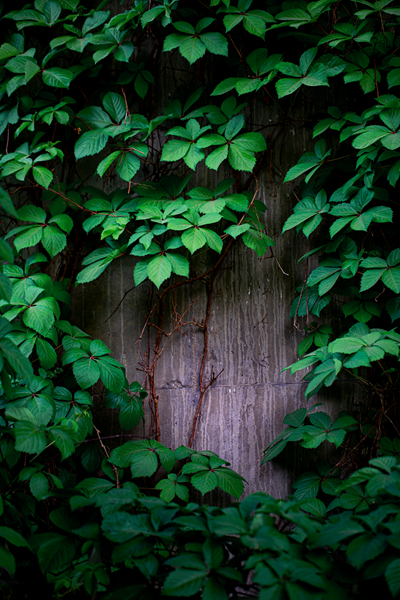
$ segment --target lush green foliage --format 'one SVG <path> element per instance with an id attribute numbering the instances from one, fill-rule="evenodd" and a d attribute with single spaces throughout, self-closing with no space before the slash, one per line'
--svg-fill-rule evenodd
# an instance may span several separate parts
<path id="1" fill-rule="evenodd" d="M 30 597 L 33 586 L 47 597 L 156 598 L 163 596 L 224 600 L 245 593 L 264 600 L 400 596 L 400 446 L 396 410 L 399 387 L 398 363 L 400 336 L 392 325 L 400 318 L 400 256 L 396 194 L 400 170 L 400 100 L 395 94 L 400 81 L 399 37 L 400 10 L 392 0 L 292 2 L 211 0 L 207 3 L 177 0 L 152 3 L 133 1 L 111 16 L 105 1 L 92 11 L 77 0 L 36 0 L 22 8 L 2 10 L 2 25 L 6 40 L 0 47 L 0 132 L 5 150 L 0 159 L 2 224 L 0 282 L 0 452 L 0 541 L 1 593 L 8 598 Z M 292 441 L 312 450 L 327 442 L 345 453 L 336 465 L 323 464 L 297 478 L 290 500 L 277 500 L 260 492 L 223 508 L 189 502 L 192 487 L 203 495 L 218 488 L 237 499 L 243 494 L 243 479 L 212 451 L 193 451 L 192 442 L 173 451 L 160 443 L 153 365 L 148 370 L 150 397 L 154 404 L 153 436 L 108 449 L 95 423 L 95 392 L 107 408 L 117 410 L 121 430 L 130 431 L 144 418 L 143 403 L 148 394 L 138 382 L 130 383 L 108 347 L 71 324 L 71 285 L 92 282 L 117 260 L 131 256 L 135 287 L 148 280 L 158 296 L 159 318 L 158 332 L 162 332 L 162 299 L 172 288 L 201 279 L 208 282 L 209 295 L 219 266 L 233 244 L 242 242 L 261 257 L 274 243 L 261 224 L 266 206 L 257 199 L 257 175 L 265 165 L 274 139 L 252 120 L 252 101 L 273 102 L 282 114 L 279 127 L 289 126 L 298 101 L 308 97 L 309 87 L 329 88 L 339 105 L 312 119 L 315 142 L 287 172 L 284 182 L 302 181 L 294 189 L 298 201 L 283 228 L 317 241 L 302 258 L 306 276 L 291 307 L 295 325 L 305 316 L 307 335 L 298 348 L 300 360 L 290 366 L 291 373 L 312 366 L 305 376 L 307 400 L 344 373 L 363 387 L 358 402 L 334 419 L 316 407 L 299 409 L 284 418 L 285 430 L 267 447 L 263 463 L 274 458 Z M 155 96 L 163 60 L 170 61 L 172 72 L 184 66 L 191 79 L 169 99 Z M 231 177 L 216 176 L 214 189 L 190 185 L 191 174 L 199 169 L 222 170 Z M 317 322 L 327 305 L 340 305 L 341 323 Z M 212 268 L 199 275 L 199 256 L 206 251 Z M 117 177 L 125 183 L 106 194 L 106 181 Z M 354 97 L 354 110 L 343 101 L 344 85 Z M 310 257 L 318 252 L 320 265 L 311 269 Z M 199 407 L 206 388 L 201 375 Z M 343 482 L 342 466 L 353 473 Z"/>

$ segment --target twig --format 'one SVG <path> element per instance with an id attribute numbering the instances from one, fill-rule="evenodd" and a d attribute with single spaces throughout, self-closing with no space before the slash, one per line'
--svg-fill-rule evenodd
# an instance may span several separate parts
<path id="1" fill-rule="evenodd" d="M 108 459 L 109 457 L 110 459 L 110 455 L 108 451 L 101 438 L 99 429 L 94 425 L 92 426 L 95 430 L 99 441 Z M 118 471 L 117 467 L 111 463 L 112 468 L 116 477 L 116 483 L 117 489 L 121 487 L 119 480 Z"/>
<path id="2" fill-rule="evenodd" d="M 135 286 L 134 286 L 124 293 L 124 295 L 120 301 L 117 306 L 110 315 L 105 321 L 105 323 L 107 323 L 117 311 L 123 302 L 126 296 L 137 287 Z"/>

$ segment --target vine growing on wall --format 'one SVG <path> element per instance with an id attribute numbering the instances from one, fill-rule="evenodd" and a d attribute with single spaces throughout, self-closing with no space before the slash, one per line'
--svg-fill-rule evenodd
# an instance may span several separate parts
<path id="1" fill-rule="evenodd" d="M 0 587 L 6 598 L 29 597 L 34 583 L 47 597 L 131 598 L 186 597 L 222 600 L 244 596 L 281 599 L 371 597 L 383 589 L 388 598 L 400 596 L 399 555 L 400 436 L 397 409 L 399 386 L 400 251 L 397 230 L 400 163 L 399 37 L 400 10 L 392 0 L 291 2 L 240 0 L 133 2 L 87 6 L 76 0 L 39 0 L 13 10 L 3 5 L 1 18 L 4 40 L 0 47 L 0 205 L 2 210 L 0 248 L 0 460 Z M 263 462 L 275 459 L 292 441 L 310 450 L 329 443 L 343 452 L 337 464 L 318 463 L 317 470 L 299 475 L 290 500 L 276 500 L 260 492 L 224 508 L 189 502 L 192 487 L 203 495 L 218 487 L 238 500 L 244 491 L 243 478 L 212 451 L 192 449 L 202 403 L 220 373 L 206 371 L 214 285 L 235 245 L 243 244 L 260 257 L 268 252 L 284 275 L 272 233 L 267 231 L 259 191 L 266 172 L 269 183 L 280 179 L 289 186 L 296 204 L 281 233 L 292 229 L 307 242 L 303 272 L 291 310 L 294 326 L 306 333 L 290 372 L 306 369 L 306 401 L 344 375 L 358 386 L 352 406 L 334 420 L 316 405 L 298 409 L 284 418 L 285 429 L 266 449 Z M 148 313 L 139 336 L 143 382 L 128 382 L 125 370 L 102 341 L 93 339 L 71 322 L 72 287 L 92 282 L 121 261 L 132 266 L 133 284 L 109 318 L 138 286 L 148 285 Z M 173 451 L 162 444 L 156 366 L 168 343 L 190 325 L 203 331 L 197 407 L 185 445 Z M 204 320 L 189 317 L 191 306 L 178 308 L 173 297 L 179 287 L 205 285 L 207 300 Z M 283 174 L 274 156 L 274 142 L 291 127 L 298 141 L 300 158 Z M 104 406 L 117 411 L 122 434 L 104 437 L 96 424 L 96 413 Z M 129 433 L 144 419 L 144 402 L 149 402 L 151 417 L 143 440 Z M 256 123 L 259 106 L 268 115 L 273 105 L 279 117 L 272 123 Z M 202 168 L 216 173 L 211 188 L 197 184 Z M 303 148 L 297 131 L 312 128 Z M 169 98 L 163 91 L 164 72 L 170 73 Z M 331 321 L 328 305 L 340 311 L 341 320 Z M 319 98 L 319 114 L 314 113 L 310 97 Z M 168 325 L 166 306 L 173 305 L 172 325 Z M 111 450 L 109 439 L 123 442 Z M 303 106 L 301 120 L 295 107 Z"/>

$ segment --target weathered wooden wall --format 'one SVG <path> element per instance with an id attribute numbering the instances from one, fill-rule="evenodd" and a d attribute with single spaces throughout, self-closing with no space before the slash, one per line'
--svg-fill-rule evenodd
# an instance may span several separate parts
<path id="1" fill-rule="evenodd" d="M 302 120 L 319 111 L 318 106 L 327 101 L 327 95 L 309 88 L 306 96 L 292 115 L 294 121 L 279 134 L 273 144 L 273 169 L 267 166 L 258 174 L 259 197 L 268 207 L 265 219 L 267 233 L 276 240 L 275 255 L 286 276 L 268 252 L 261 259 L 239 241 L 230 252 L 216 280 L 211 309 L 209 352 L 204 375 L 224 371 L 205 394 L 194 442 L 194 448 L 212 450 L 231 462 L 233 468 L 246 478 L 245 494 L 261 489 L 277 496 L 287 496 L 294 474 L 305 467 L 301 460 L 314 461 L 315 452 L 302 453 L 287 451 L 276 461 L 260 467 L 264 449 L 281 430 L 285 414 L 305 405 L 304 394 L 305 385 L 298 374 L 292 377 L 282 369 L 296 360 L 298 343 L 303 339 L 304 333 L 297 331 L 289 317 L 290 307 L 295 295 L 295 288 L 304 278 L 304 268 L 297 263 L 299 257 L 307 251 L 304 240 L 291 231 L 281 236 L 282 227 L 296 201 L 290 187 L 283 183 L 280 174 L 296 163 L 303 149 L 310 143 L 310 131 L 298 126 Z M 117 312 L 105 323 L 127 290 L 133 286 L 134 257 L 127 257 L 109 267 L 101 278 L 93 283 L 78 287 L 74 295 L 74 316 L 76 324 L 92 335 L 103 339 L 114 352 L 114 356 L 126 366 L 128 379 L 142 382 L 144 378 L 140 368 L 141 356 L 137 341 L 148 310 L 148 284 L 143 284 L 129 294 Z M 161 421 L 161 441 L 170 448 L 188 444 L 199 395 L 198 378 L 203 349 L 203 331 L 195 326 L 187 326 L 182 330 L 184 334 L 175 333 L 158 363 L 156 381 L 159 398 Z M 203 283 L 179 288 L 174 297 L 175 306 L 180 314 L 193 302 L 185 320 L 205 319 L 206 291 Z M 312 399 L 312 404 L 327 399 L 329 412 L 335 414 L 346 406 L 348 399 L 345 383 L 334 385 L 330 393 Z M 259 104 L 254 106 L 253 121 L 268 126 L 264 132 L 268 136 L 279 117 L 278 109 L 271 105 Z M 226 170 L 215 174 L 201 166 L 192 179 L 193 184 L 213 187 L 230 173 Z M 166 98 L 175 87 L 167 69 L 156 80 L 156 98 Z M 103 433 L 118 431 L 117 417 L 106 413 L 100 424 Z M 145 433 L 141 425 L 134 433 L 138 435 L 148 434 L 149 411 L 145 410 L 147 418 Z M 172 305 L 168 305 L 165 312 L 166 318 L 173 313 Z M 115 181 L 108 184 L 108 191 L 122 182 Z M 98 178 L 93 184 L 102 186 Z"/>

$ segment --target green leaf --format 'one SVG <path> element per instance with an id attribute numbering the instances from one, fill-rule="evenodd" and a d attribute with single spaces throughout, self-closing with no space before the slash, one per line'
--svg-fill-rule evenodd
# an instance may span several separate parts
<path id="1" fill-rule="evenodd" d="M 106 356 L 99 359 L 97 363 L 98 367 L 100 371 L 100 376 L 106 388 L 115 393 L 121 392 L 125 382 L 125 375 L 119 363 L 110 357 Z"/>
<path id="2" fill-rule="evenodd" d="M 8 527 L 4 526 L 0 526 L 0 537 L 6 540 L 10 543 L 18 547 L 29 547 L 28 543 L 21 534 Z"/>
<path id="3" fill-rule="evenodd" d="M 10 573 L 11 577 L 15 574 L 16 566 L 15 559 L 12 553 L 1 544 L 0 545 L 0 566 Z"/>
<path id="4" fill-rule="evenodd" d="M 11 199 L 11 198 L 8 193 L 4 189 L 0 187 L 0 205 L 4 210 L 10 214 L 15 217 L 17 217 L 17 212 Z"/>
<path id="5" fill-rule="evenodd" d="M 375 558 L 381 554 L 387 545 L 387 537 L 381 533 L 376 536 L 373 536 L 369 534 L 359 536 L 350 542 L 346 552 L 349 561 L 359 570 L 366 562 Z"/>
<path id="6" fill-rule="evenodd" d="M 109 136 L 100 129 L 90 131 L 83 133 L 76 143 L 75 146 L 75 155 L 77 159 L 97 154 L 103 150 L 107 143 Z"/>
<path id="7" fill-rule="evenodd" d="M 275 86 L 279 98 L 284 97 L 293 93 L 302 85 L 303 79 L 288 79 L 284 78 L 276 82 Z"/>
<path id="8" fill-rule="evenodd" d="M 293 488 L 295 488 L 295 496 L 298 501 L 304 498 L 315 498 L 319 490 L 320 483 L 321 477 L 317 473 L 311 472 L 306 472 L 295 480 L 293 484 Z"/>
<path id="9" fill-rule="evenodd" d="M 368 147 L 373 144 L 377 141 L 386 136 L 391 132 L 387 127 L 381 126 L 371 126 L 366 128 L 364 132 L 356 137 L 352 144 L 354 148 L 361 149 Z"/>
<path id="10" fill-rule="evenodd" d="M 382 276 L 382 281 L 386 286 L 397 294 L 400 294 L 400 268 L 390 268 L 384 272 Z"/>
<path id="11" fill-rule="evenodd" d="M 240 497 L 243 492 L 244 488 L 242 478 L 233 471 L 225 467 L 221 467 L 215 470 L 218 482 L 218 486 L 224 491 L 228 493 L 237 499 Z"/>
<path id="12" fill-rule="evenodd" d="M 113 92 L 108 92 L 103 100 L 103 105 L 105 109 L 116 123 L 120 123 L 124 117 L 126 112 L 126 108 L 124 100 L 122 96 Z"/>
<path id="13" fill-rule="evenodd" d="M 197 250 L 204 246 L 207 240 L 206 236 L 203 233 L 201 229 L 192 227 L 190 229 L 186 229 L 182 235 L 182 242 L 187 249 L 193 254 Z"/>
<path id="14" fill-rule="evenodd" d="M 23 355 L 20 351 L 10 340 L 2 338 L 0 341 L 0 350 L 4 356 L 7 361 L 15 372 L 24 378 L 29 382 L 33 379 L 34 374 L 32 366 L 30 360 Z"/>
<path id="15" fill-rule="evenodd" d="M 184 140 L 172 140 L 164 144 L 161 159 L 163 161 L 173 162 L 182 159 L 186 155 L 191 145 L 191 142 Z"/>
<path id="16" fill-rule="evenodd" d="M 73 372 L 76 379 L 81 389 L 85 389 L 96 383 L 100 377 L 100 371 L 99 367 L 94 359 L 90 358 L 83 358 L 73 363 Z"/>
<path id="17" fill-rule="evenodd" d="M 123 152 L 121 156 L 118 160 L 116 169 L 119 176 L 125 181 L 130 181 L 136 174 L 140 167 L 140 161 L 138 157 L 133 154 L 129 152 Z"/>
<path id="18" fill-rule="evenodd" d="M 129 62 L 129 60 L 132 55 L 134 50 L 134 46 L 133 43 L 129 42 L 125 42 L 125 43 L 119 45 L 115 51 L 114 54 L 114 59 L 121 62 Z"/>
<path id="19" fill-rule="evenodd" d="M 97 168 L 96 172 L 102 177 L 106 171 L 111 165 L 117 157 L 118 158 L 121 154 L 121 150 L 120 152 L 119 150 L 112 153 L 100 162 Z"/>
<path id="20" fill-rule="evenodd" d="M 238 236 L 244 233 L 249 229 L 250 229 L 250 224 L 246 223 L 245 224 L 239 225 L 232 225 L 225 230 L 224 232 L 230 235 L 236 239 Z"/>
<path id="21" fill-rule="evenodd" d="M 66 233 L 70 233 L 72 229 L 74 224 L 72 218 L 65 214 L 58 214 L 54 216 L 49 220 L 49 224 L 55 223 L 55 224 Z"/>
<path id="22" fill-rule="evenodd" d="M 46 435 L 40 431 L 37 426 L 30 422 L 21 420 L 16 422 L 14 426 L 16 437 L 15 449 L 19 451 L 26 452 L 30 454 L 37 454 L 43 451 L 46 446 Z"/>
<path id="23" fill-rule="evenodd" d="M 218 486 L 218 479 L 216 474 L 205 466 L 205 470 L 195 473 L 191 478 L 191 483 L 195 489 L 199 490 L 202 495 L 203 495 L 214 489 Z"/>
<path id="24" fill-rule="evenodd" d="M 116 486 L 108 480 L 93 477 L 85 479 L 78 484 L 76 488 L 84 493 L 86 497 L 90 498 L 104 493 Z"/>
<path id="25" fill-rule="evenodd" d="M 89 17 L 85 20 L 83 24 L 82 31 L 83 35 L 85 35 L 90 31 L 98 27 L 106 21 L 110 15 L 109 11 L 104 11 L 98 10 L 93 13 L 93 15 Z"/>
<path id="26" fill-rule="evenodd" d="M 181 276 L 188 277 L 189 275 L 189 262 L 187 258 L 179 254 L 173 253 L 168 253 L 167 255 L 171 265 L 172 272 L 176 274 Z"/>
<path id="27" fill-rule="evenodd" d="M 40 568 L 43 573 L 48 571 L 52 573 L 57 573 L 63 569 L 73 561 L 75 554 L 75 542 L 69 537 L 63 534 L 51 532 L 52 533 L 44 533 L 36 535 L 30 539 L 30 543 L 34 551 L 37 555 Z"/>
<path id="28" fill-rule="evenodd" d="M 33 415 L 38 425 L 47 425 L 54 416 L 55 412 L 55 407 L 51 396 L 36 393 L 28 402 L 26 405 L 27 409 L 29 409 Z"/>
<path id="29" fill-rule="evenodd" d="M 245 245 L 252 249 L 256 251 L 257 255 L 260 256 L 264 255 L 267 249 L 267 247 L 276 245 L 274 241 L 263 233 L 258 231 L 254 229 L 249 229 L 242 235 L 242 239 Z"/>
<path id="30" fill-rule="evenodd" d="M 40 242 L 42 238 L 43 232 L 43 228 L 40 224 L 40 226 L 31 227 L 27 227 L 22 234 L 17 236 L 14 240 L 14 244 L 18 252 L 22 249 L 29 247 L 34 246 Z"/>
<path id="31" fill-rule="evenodd" d="M 55 322 L 55 317 L 52 311 L 48 308 L 37 303 L 32 306 L 26 310 L 23 314 L 23 321 L 27 327 L 29 327 L 33 329 L 42 335 L 46 335 Z"/>
<path id="32" fill-rule="evenodd" d="M 374 286 L 381 278 L 384 273 L 385 273 L 386 269 L 372 269 L 366 271 L 363 275 L 361 279 L 361 284 L 360 291 L 362 292 L 367 290 Z"/>
<path id="33" fill-rule="evenodd" d="M 52 258 L 55 256 L 65 248 L 67 242 L 65 234 L 61 232 L 59 228 L 49 225 L 43 229 L 42 242 L 43 246 Z"/>
<path id="34" fill-rule="evenodd" d="M 46 476 L 42 472 L 38 472 L 33 474 L 29 481 L 30 487 L 32 494 L 37 500 L 41 500 L 44 495 L 48 492 L 49 488 L 49 484 Z"/>
<path id="35" fill-rule="evenodd" d="M 207 575 L 207 570 L 177 569 L 175 571 L 169 574 L 165 580 L 163 590 L 163 594 L 169 596 L 180 597 L 184 596 L 187 597 L 198 593 L 202 587 L 204 580 Z"/>
<path id="36" fill-rule="evenodd" d="M 400 590 L 400 559 L 394 559 L 389 565 L 386 569 L 385 573 L 385 577 L 390 590 L 393 597 L 395 597 L 399 594 Z"/>
<path id="37" fill-rule="evenodd" d="M 0 60 L 3 60 L 17 55 L 20 53 L 19 50 L 12 45 L 8 43 L 3 43 L 0 48 Z"/>
<path id="38" fill-rule="evenodd" d="M 131 461 L 130 465 L 133 477 L 150 476 L 157 470 L 158 464 L 157 456 L 154 451 L 149 449 L 145 449 L 137 452 Z"/>
<path id="39" fill-rule="evenodd" d="M 291 181 L 301 175 L 313 168 L 319 164 L 319 160 L 315 157 L 310 157 L 306 160 L 300 162 L 289 170 L 286 175 L 284 181 L 285 182 Z"/>
<path id="40" fill-rule="evenodd" d="M 61 454 L 61 459 L 63 460 L 67 458 L 73 454 L 75 450 L 75 446 L 73 441 L 68 433 L 61 428 L 54 427 L 51 431 L 53 437 L 55 442 L 56 447 L 60 450 Z"/>
<path id="41" fill-rule="evenodd" d="M 140 421 L 143 416 L 143 410 L 141 401 L 136 398 L 129 397 L 127 401 L 120 411 L 119 416 L 119 421 L 123 429 L 128 430 L 133 429 Z"/>
<path id="42" fill-rule="evenodd" d="M 11 298 L 13 293 L 13 287 L 12 283 L 9 278 L 4 275 L 0 271 L 0 299 L 7 301 L 10 301 Z"/>
<path id="43" fill-rule="evenodd" d="M 224 145 L 226 146 L 221 146 L 213 151 L 206 159 L 205 163 L 208 168 L 213 170 L 217 170 L 221 164 L 228 156 L 228 145 Z"/>
<path id="44" fill-rule="evenodd" d="M 140 285 L 147 277 L 147 268 L 149 263 L 152 259 L 151 257 L 147 257 L 149 258 L 141 259 L 136 265 L 134 271 L 134 279 L 135 285 L 136 287 Z"/>
<path id="45" fill-rule="evenodd" d="M 71 82 L 73 78 L 73 73 L 68 70 L 56 67 L 48 69 L 42 71 L 42 75 L 44 83 L 49 86 L 59 88 L 64 88 L 68 89 Z"/>
<path id="46" fill-rule="evenodd" d="M 400 318 L 400 298 L 398 295 L 397 297 L 388 299 L 386 303 L 386 309 L 388 313 L 391 318 L 392 322 L 397 319 Z"/>
<path id="47" fill-rule="evenodd" d="M 191 37 L 185 37 L 179 45 L 179 50 L 182 56 L 188 60 L 189 64 L 192 64 L 202 57 L 206 51 L 206 47 L 199 38 Z"/>
<path id="48" fill-rule="evenodd" d="M 212 32 L 210 33 L 204 33 L 199 36 L 207 50 L 213 54 L 225 56 L 228 56 L 228 44 L 227 39 L 223 35 L 219 33 Z"/>
<path id="49" fill-rule="evenodd" d="M 86 283 L 92 281 L 100 276 L 112 261 L 113 260 L 106 259 L 104 260 L 98 261 L 85 268 L 78 274 L 77 279 L 78 284 L 82 283 Z"/>

